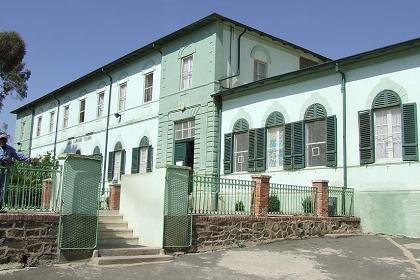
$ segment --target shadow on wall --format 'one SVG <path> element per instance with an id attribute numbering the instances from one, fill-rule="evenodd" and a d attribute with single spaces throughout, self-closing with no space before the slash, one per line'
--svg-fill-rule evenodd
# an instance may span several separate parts
<path id="1" fill-rule="evenodd" d="M 80 154 L 80 148 L 76 145 L 74 145 L 70 142 L 72 141 L 68 141 L 65 148 L 64 149 L 63 153 L 75 153 Z"/>

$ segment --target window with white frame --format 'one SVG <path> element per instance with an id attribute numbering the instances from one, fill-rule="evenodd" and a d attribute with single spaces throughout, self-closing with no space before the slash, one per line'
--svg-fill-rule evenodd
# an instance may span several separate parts
<path id="1" fill-rule="evenodd" d="M 256 81 L 267 78 L 267 63 L 263 61 L 255 59 L 254 60 L 254 81 Z"/>
<path id="2" fill-rule="evenodd" d="M 85 120 L 85 109 L 86 101 L 87 100 L 83 99 L 79 101 L 79 123 L 83 123 Z"/>
<path id="3" fill-rule="evenodd" d="M 193 57 L 194 56 L 190 55 L 183 58 L 182 59 L 181 79 L 181 90 L 183 90 L 188 89 L 192 87 L 192 73 L 193 61 Z"/>
<path id="4" fill-rule="evenodd" d="M 402 146 L 401 123 L 401 111 L 400 107 L 390 107 L 392 108 L 378 109 L 374 110 L 375 142 L 375 156 L 378 161 L 383 160 L 383 161 L 397 159 L 399 160 L 402 159 Z"/>
<path id="5" fill-rule="evenodd" d="M 114 164 L 113 169 L 114 167 L 113 174 L 113 181 L 117 181 L 119 182 L 121 178 L 121 173 L 122 155 L 122 151 L 120 150 L 114 152 Z"/>
<path id="6" fill-rule="evenodd" d="M 118 107 L 118 111 L 123 111 L 125 108 L 126 99 L 126 95 L 127 83 L 121 83 L 119 87 L 119 92 Z"/>
<path id="7" fill-rule="evenodd" d="M 238 133 L 234 134 L 234 148 L 233 159 L 234 161 L 233 166 L 233 170 L 234 172 L 238 172 L 247 171 L 248 165 L 248 158 L 249 140 L 249 136 L 248 132 L 243 132 L 245 133 Z"/>
<path id="8" fill-rule="evenodd" d="M 68 127 L 69 113 L 69 105 L 65 106 L 64 105 L 63 120 L 63 128 L 64 128 Z"/>
<path id="9" fill-rule="evenodd" d="M 325 119 L 321 119 L 323 120 L 309 121 L 305 123 L 306 149 L 306 166 L 310 167 L 315 166 L 326 166 L 327 163 L 326 158 L 326 138 L 327 134 L 326 127 L 326 123 Z"/>
<path id="10" fill-rule="evenodd" d="M 104 92 L 100 92 L 99 94 L 98 92 L 98 104 L 97 113 L 97 117 L 101 117 L 103 115 L 104 105 Z"/>
<path id="11" fill-rule="evenodd" d="M 139 158 L 139 173 L 146 173 L 147 171 L 148 152 L 149 147 L 140 147 Z"/>
<path id="12" fill-rule="evenodd" d="M 25 135 L 26 123 L 25 121 L 22 121 L 21 124 L 20 136 L 20 140 L 23 140 Z"/>
<path id="13" fill-rule="evenodd" d="M 284 154 L 284 126 L 275 127 L 267 128 L 267 169 L 278 169 L 283 166 Z"/>
<path id="14" fill-rule="evenodd" d="M 179 140 L 183 139 L 192 138 L 194 137 L 195 124 L 195 120 L 193 119 L 175 123 L 175 140 Z"/>
<path id="15" fill-rule="evenodd" d="M 49 133 L 52 133 L 54 129 L 55 119 L 55 111 L 51 111 L 50 114 L 49 130 Z"/>
<path id="16" fill-rule="evenodd" d="M 153 72 L 150 72 L 144 76 L 144 103 L 148 102 L 152 100 L 153 84 Z"/>
<path id="17" fill-rule="evenodd" d="M 41 134 L 42 118 L 42 116 L 39 116 L 37 120 L 37 123 L 36 136 L 40 136 Z"/>

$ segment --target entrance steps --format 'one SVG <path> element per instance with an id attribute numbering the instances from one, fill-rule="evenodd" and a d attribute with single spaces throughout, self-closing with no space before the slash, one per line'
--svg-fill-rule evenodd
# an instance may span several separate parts
<path id="1" fill-rule="evenodd" d="M 163 249 L 160 248 L 146 247 L 139 245 L 139 237 L 134 235 L 133 234 L 133 230 L 128 228 L 128 223 L 123 221 L 123 216 L 118 213 L 118 211 L 100 211 L 99 218 L 98 247 L 94 252 L 91 260 L 92 264 L 101 265 L 140 264 L 142 263 L 159 262 L 169 261 L 173 259 L 173 256 L 165 255 Z"/>

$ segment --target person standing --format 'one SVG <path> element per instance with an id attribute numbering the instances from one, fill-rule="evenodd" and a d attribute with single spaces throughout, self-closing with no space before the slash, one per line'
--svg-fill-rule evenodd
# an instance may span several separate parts
<path id="1" fill-rule="evenodd" d="M 7 144 L 8 139 L 8 135 L 4 132 L 0 132 L 0 213 L 4 213 L 3 206 L 4 194 L 5 190 L 6 174 L 7 168 L 12 164 L 12 160 L 15 159 L 22 162 L 31 163 L 31 159 L 23 154 L 18 152 L 11 146 Z"/>

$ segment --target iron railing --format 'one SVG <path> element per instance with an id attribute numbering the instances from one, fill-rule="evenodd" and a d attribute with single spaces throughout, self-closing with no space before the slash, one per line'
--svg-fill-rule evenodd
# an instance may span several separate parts
<path id="1" fill-rule="evenodd" d="M 347 188 L 328 186 L 329 196 L 329 207 L 328 211 L 330 216 L 354 216 L 354 188 Z"/>
<path id="2" fill-rule="evenodd" d="M 269 198 L 268 213 L 272 215 L 315 215 L 316 207 L 316 187 L 302 186 L 271 183 L 270 182 Z"/>
<path id="3" fill-rule="evenodd" d="M 99 192 L 99 205 L 98 203 L 99 210 L 109 210 L 110 198 L 110 187 L 108 186 L 107 185 L 104 189 Z"/>
<path id="4" fill-rule="evenodd" d="M 208 176 L 192 175 L 192 186 L 189 191 L 189 201 L 188 206 L 190 214 L 224 215 L 252 215 L 254 212 L 254 203 L 253 199 L 255 190 L 255 182 L 253 181 L 230 179 Z"/>
<path id="5" fill-rule="evenodd" d="M 41 211 L 55 211 L 58 209 L 59 185 L 59 181 L 61 177 L 61 170 L 59 166 L 47 165 L 32 165 L 21 163 L 14 163 L 13 165 L 8 167 L 0 166 L 0 183 L 4 184 L 3 207 L 8 210 L 16 211 L 18 210 Z"/>

